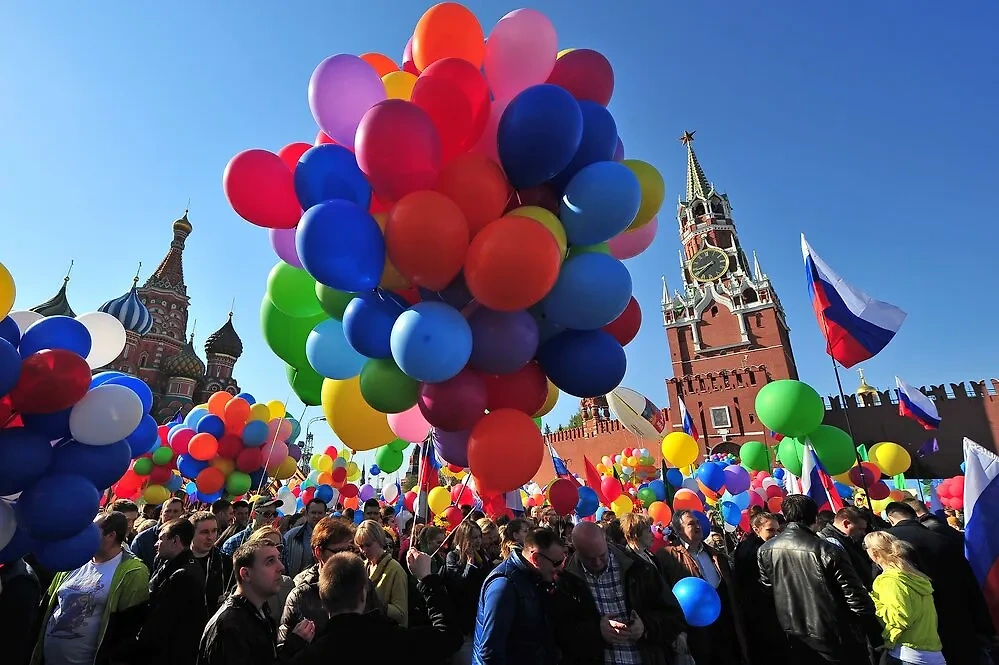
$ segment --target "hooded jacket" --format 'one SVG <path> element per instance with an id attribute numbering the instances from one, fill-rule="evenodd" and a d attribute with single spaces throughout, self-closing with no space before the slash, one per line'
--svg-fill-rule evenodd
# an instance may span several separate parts
<path id="1" fill-rule="evenodd" d="M 938 635 L 937 615 L 933 599 L 933 587 L 928 577 L 893 569 L 886 569 L 874 580 L 872 594 L 878 618 L 884 625 L 884 639 L 888 646 L 904 646 L 921 651 L 940 652 L 942 644 Z"/>

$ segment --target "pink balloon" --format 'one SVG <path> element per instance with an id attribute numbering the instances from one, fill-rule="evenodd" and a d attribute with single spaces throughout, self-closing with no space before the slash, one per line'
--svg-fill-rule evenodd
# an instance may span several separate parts
<path id="1" fill-rule="evenodd" d="M 295 193 L 293 174 L 281 157 L 274 153 L 260 149 L 248 149 L 234 156 L 226 166 L 223 175 L 223 187 L 224 193 L 233 210 L 246 221 L 267 228 L 291 228 L 297 225 L 302 212 Z"/>
<path id="2" fill-rule="evenodd" d="M 765 505 L 765 501 L 761 494 L 756 491 L 749 492 L 750 504 L 751 506 L 756 505 L 761 507 Z"/>
<path id="3" fill-rule="evenodd" d="M 477 374 L 468 369 L 464 369 L 454 377 L 444 382 L 432 384 L 424 384 L 421 389 L 418 405 L 427 421 L 436 427 L 447 432 L 457 432 L 469 429 L 483 417 L 487 402 L 487 392 L 485 383 Z"/>
<path id="4" fill-rule="evenodd" d="M 517 9 L 501 18 L 490 34 L 486 43 L 483 68 L 496 99 L 509 99 L 528 87 L 545 82 L 555 66 L 558 44 L 556 31 L 550 20 L 542 13 L 533 9 Z"/>
<path id="5" fill-rule="evenodd" d="M 264 459 L 264 465 L 267 469 L 280 465 L 288 456 L 288 445 L 281 441 L 276 441 L 272 443 L 268 442 L 262 447 L 262 451 Z"/>
<path id="6" fill-rule="evenodd" d="M 303 265 L 299 259 L 295 243 L 296 231 L 294 227 L 290 229 L 269 229 L 269 237 L 272 248 L 281 260 L 297 268 L 304 269 Z"/>
<path id="7" fill-rule="evenodd" d="M 389 427 L 401 440 L 413 443 L 423 442 L 429 434 L 431 426 L 424 417 L 417 404 L 404 412 L 386 415 Z"/>
<path id="8" fill-rule="evenodd" d="M 286 442 L 290 436 L 292 431 L 292 426 L 289 420 L 283 418 L 281 419 L 272 419 L 268 424 L 268 436 L 265 442 L 268 444 L 275 439 L 280 442 Z M 284 455 L 287 456 L 287 450 Z"/>
<path id="9" fill-rule="evenodd" d="M 411 35 L 406 45 L 402 58 L 402 70 L 417 76 L 422 72 L 416 67 L 412 51 L 412 45 L 413 39 Z"/>
<path id="10" fill-rule="evenodd" d="M 509 103 L 511 98 L 502 99 L 498 98 L 491 103 L 490 114 L 482 134 L 478 141 L 470 151 L 487 156 L 498 164 L 500 164 L 498 153 L 497 133 L 500 120 Z"/>
<path id="11" fill-rule="evenodd" d="M 315 69 L 310 80 L 308 93 L 310 109 L 319 127 L 339 144 L 352 149 L 358 125 L 366 112 L 373 106 L 386 98 L 384 85 L 374 68 L 359 57 L 348 54 L 340 54 L 326 58 Z"/>
<path id="12" fill-rule="evenodd" d="M 410 192 L 434 188 L 442 159 L 440 137 L 430 117 L 416 105 L 406 101 L 394 99 L 379 102 L 366 112 L 357 128 L 355 150 L 359 167 L 367 177 L 380 200 L 394 203 Z"/>
<path id="13" fill-rule="evenodd" d="M 615 80 L 613 70 L 607 58 L 598 52 L 590 49 L 575 49 L 557 60 L 547 82 L 563 87 L 579 101 L 590 100 L 607 107 L 613 93 Z"/>
<path id="14" fill-rule="evenodd" d="M 632 258 L 647 250 L 654 240 L 658 229 L 658 218 L 654 217 L 650 222 L 632 231 L 625 231 L 608 241 L 608 245 L 611 255 L 618 260 L 623 260 Z"/>

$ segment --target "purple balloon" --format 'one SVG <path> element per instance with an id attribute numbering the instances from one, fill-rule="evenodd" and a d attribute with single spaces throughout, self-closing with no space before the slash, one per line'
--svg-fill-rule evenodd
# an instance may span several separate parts
<path id="1" fill-rule="evenodd" d="M 750 479 L 748 471 L 740 465 L 733 464 L 728 466 L 723 469 L 725 478 L 724 485 L 725 489 L 732 495 L 739 494 L 749 489 L 750 485 Z"/>
<path id="2" fill-rule="evenodd" d="M 455 432 L 447 432 L 433 428 L 431 432 L 432 439 L 435 450 L 442 459 L 450 464 L 463 467 L 468 467 L 468 438 L 471 430 Z"/>
<path id="3" fill-rule="evenodd" d="M 481 307 L 470 316 L 468 321 L 473 337 L 473 346 L 470 363 L 473 368 L 492 374 L 508 374 L 525 366 L 535 355 L 539 342 L 539 332 L 537 323 L 527 311 L 501 312 Z"/>
<path id="4" fill-rule="evenodd" d="M 302 456 L 302 450 L 298 445 L 294 444 L 288 444 L 288 455 L 293 458 L 296 462 L 300 461 Z"/>
<path id="5" fill-rule="evenodd" d="M 315 69 L 310 80 L 308 93 L 310 109 L 319 127 L 340 145 L 353 149 L 355 132 L 362 117 L 375 104 L 387 98 L 384 86 L 375 69 L 357 55 L 339 54 L 324 59 Z"/>
<path id="6" fill-rule="evenodd" d="M 625 151 L 624 150 L 624 145 L 620 137 L 618 137 L 612 160 L 616 162 L 620 162 L 624 160 Z"/>
<path id="7" fill-rule="evenodd" d="M 296 228 L 289 229 L 269 229 L 269 238 L 273 249 L 279 258 L 286 263 L 300 269 L 305 269 L 299 258 L 296 247 Z"/>
<path id="8" fill-rule="evenodd" d="M 375 497 L 375 491 L 373 487 L 369 484 L 365 484 L 360 488 L 359 492 L 358 497 L 362 502 L 371 499 Z"/>

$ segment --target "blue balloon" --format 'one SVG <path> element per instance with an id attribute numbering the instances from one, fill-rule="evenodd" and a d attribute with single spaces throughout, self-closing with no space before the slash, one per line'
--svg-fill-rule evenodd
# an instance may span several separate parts
<path id="1" fill-rule="evenodd" d="M 785 475 L 785 469 L 780 467 L 773 470 L 773 477 L 778 481 L 782 481 Z"/>
<path id="2" fill-rule="evenodd" d="M 17 527 L 10 541 L 2 548 L 0 548 L 0 564 L 8 564 L 14 562 L 33 551 L 36 545 L 36 541 L 32 537 L 26 528 Z"/>
<path id="3" fill-rule="evenodd" d="M 63 539 L 38 543 L 34 551 L 35 559 L 46 569 L 53 572 L 75 570 L 90 561 L 101 546 L 102 533 L 100 528 L 92 523 L 85 526 L 80 532 Z"/>
<path id="4" fill-rule="evenodd" d="M 63 349 L 71 351 L 85 359 L 90 352 L 92 345 L 92 341 L 89 331 L 84 324 L 72 317 L 66 316 L 50 316 L 39 320 L 29 326 L 22 336 L 19 347 L 19 353 L 25 358 L 43 349 Z"/>
<path id="5" fill-rule="evenodd" d="M 742 508 L 734 502 L 730 501 L 723 501 L 721 504 L 721 514 L 724 522 L 732 526 L 739 526 L 742 516 Z"/>
<path id="6" fill-rule="evenodd" d="M 23 428 L 10 428 L 0 430 L 0 497 L 24 491 L 44 475 L 53 460 L 53 451 L 49 439 L 44 435 L 25 427 Z"/>
<path id="7" fill-rule="evenodd" d="M 840 497 L 844 499 L 850 499 L 853 495 L 853 489 L 847 485 L 838 481 L 834 481 L 834 486 L 836 490 Z"/>
<path id="8" fill-rule="evenodd" d="M 319 323 L 310 333 L 306 341 L 305 351 L 309 364 L 321 376 L 332 379 L 347 379 L 358 375 L 367 358 L 356 351 L 345 338 L 342 323 L 331 318 Z"/>
<path id="9" fill-rule="evenodd" d="M 573 177 L 585 167 L 593 163 L 613 160 L 618 141 L 616 122 L 607 108 L 595 102 L 581 99 L 578 103 L 583 117 L 583 130 L 580 144 L 569 165 L 558 174 L 550 183 L 556 190 L 562 191 Z"/>
<path id="10" fill-rule="evenodd" d="M 90 390 L 113 379 L 119 377 L 128 377 L 131 375 L 116 371 L 104 371 L 93 376 L 90 385 Z"/>
<path id="11" fill-rule="evenodd" d="M 256 403 L 255 399 L 250 393 L 242 392 L 236 395 L 237 398 L 241 398 L 248 402 L 251 406 Z"/>
<path id="12" fill-rule="evenodd" d="M 567 330 L 549 340 L 539 348 L 537 359 L 548 377 L 561 391 L 580 398 L 602 396 L 616 388 L 624 377 L 628 365 L 624 350 L 614 337 L 602 330 Z"/>
<path id="13" fill-rule="evenodd" d="M 602 520 L 602 516 L 607 512 L 607 508 L 601 506 L 597 508 L 594 514 L 595 518 L 598 522 Z"/>
<path id="14" fill-rule="evenodd" d="M 347 305 L 344 311 L 342 328 L 344 337 L 351 348 L 367 358 L 384 359 L 391 357 L 392 353 L 390 343 L 393 325 L 399 317 L 407 308 L 408 304 L 396 295 L 386 291 L 378 290 L 358 294 Z"/>
<path id="15" fill-rule="evenodd" d="M 704 512 L 700 511 L 691 511 L 692 515 L 696 517 L 701 527 L 702 531 L 705 536 L 710 533 L 711 528 L 711 524 L 710 520 Z M 699 494 L 703 502 L 703 494 Z"/>
<path id="16" fill-rule="evenodd" d="M 73 441 L 55 448 L 53 461 L 48 471 L 49 474 L 77 474 L 89 480 L 99 490 L 103 491 L 118 481 L 127 470 L 132 457 L 130 448 L 127 442 L 123 440 L 107 445 L 88 445 Z"/>
<path id="17" fill-rule="evenodd" d="M 372 191 L 365 176 L 359 167 L 354 153 L 341 145 L 323 144 L 312 148 L 302 155 L 294 171 L 294 181 L 296 194 L 302 209 L 307 210 L 317 204 L 327 200 L 342 199 L 350 201 L 366 209 L 370 206 Z"/>
<path id="18" fill-rule="evenodd" d="M 562 327 L 577 330 L 596 330 L 614 321 L 628 307 L 632 294 L 632 281 L 630 273 L 622 262 L 607 254 L 599 253 L 585 253 L 569 257 L 562 265 L 557 281 L 543 301 L 544 313 L 547 320 Z"/>
<path id="19" fill-rule="evenodd" d="M 569 243 L 573 245 L 590 245 L 607 241 L 626 229 L 634 221 L 642 200 L 641 188 L 637 176 L 625 165 L 610 161 L 595 162 L 578 172 L 568 184 L 560 203 L 559 217 L 563 224 Z"/>
<path id="20" fill-rule="evenodd" d="M 296 247 L 303 266 L 319 282 L 332 288 L 347 291 L 364 291 L 373 289 L 378 286 L 384 268 L 385 256 L 385 244 L 381 229 L 366 208 L 345 200 L 323 201 L 309 208 L 302 217 L 296 231 Z"/>
<path id="21" fill-rule="evenodd" d="M 4 396 L 11 392 L 16 385 L 20 377 L 21 371 L 21 357 L 16 348 L 8 341 L 4 338 L 0 338 L 0 396 Z"/>
<path id="22" fill-rule="evenodd" d="M 544 299 L 540 302 L 527 310 L 534 319 L 538 328 L 538 335 L 539 345 L 543 344 L 557 335 L 565 331 L 565 328 L 554 323 L 547 318 L 544 313 Z"/>
<path id="23" fill-rule="evenodd" d="M 666 470 L 665 478 L 666 480 L 672 488 L 677 489 L 681 487 L 684 479 L 681 471 L 677 468 L 670 468 Z"/>
<path id="24" fill-rule="evenodd" d="M 138 396 L 143 408 L 143 413 L 150 413 L 153 403 L 153 395 L 151 390 L 144 380 L 131 376 L 125 376 L 123 377 L 115 377 L 107 381 L 106 384 L 115 385 L 122 385 L 128 388 Z"/>
<path id="25" fill-rule="evenodd" d="M 45 436 L 50 440 L 60 439 L 71 435 L 69 425 L 69 418 L 72 407 L 62 411 L 46 414 L 22 414 L 22 419 L 25 426 Z"/>
<path id="26" fill-rule="evenodd" d="M 390 344 L 393 358 L 401 370 L 413 379 L 430 383 L 442 382 L 458 374 L 469 360 L 472 349 L 472 334 L 468 323 L 456 309 L 442 303 L 421 301 L 403 313 L 396 321 L 392 329 Z"/>
<path id="27" fill-rule="evenodd" d="M 4 339 L 16 348 L 20 344 L 21 334 L 20 329 L 15 320 L 9 316 L 0 319 L 0 339 Z"/>
<path id="28" fill-rule="evenodd" d="M 376 464 L 372 464 L 369 469 L 369 475 L 372 476 L 376 476 L 380 475 L 381 471 L 378 465 Z"/>
<path id="29" fill-rule="evenodd" d="M 28 529 L 33 537 L 40 541 L 56 541 L 70 537 L 82 531 L 95 517 L 99 508 L 100 494 L 92 482 L 81 475 L 58 473 L 45 475 L 22 493 L 15 506 L 18 523 Z M 58 510 L 53 510 L 53 501 L 58 501 Z M 96 549 L 90 552 L 92 556 Z"/>
<path id="30" fill-rule="evenodd" d="M 364 515 L 362 510 L 355 510 L 354 515 L 354 524 L 357 525 L 361 524 L 364 520 Z"/>
<path id="31" fill-rule="evenodd" d="M 222 437 L 225 433 L 225 424 L 222 418 L 214 414 L 209 413 L 198 421 L 196 431 L 199 433 L 209 433 L 217 439 Z"/>
<path id="32" fill-rule="evenodd" d="M 570 164 L 580 145 L 583 133 L 583 115 L 578 102 L 563 88 L 549 83 L 528 87 L 511 100 L 500 120 L 497 132 L 497 144 L 500 161 L 512 186 L 517 189 L 539 186 L 554 177 Z"/>
<path id="33" fill-rule="evenodd" d="M 719 492 L 724 485 L 725 479 L 724 468 L 722 465 L 712 462 L 706 462 L 697 469 L 696 474 L 697 477 L 703 485 L 714 492 Z"/>
<path id="34" fill-rule="evenodd" d="M 195 479 L 200 472 L 209 466 L 208 462 L 197 460 L 187 455 L 178 455 L 175 461 L 178 470 L 184 478 Z"/>
<path id="35" fill-rule="evenodd" d="M 429 301 L 434 300 L 442 302 L 460 310 L 472 302 L 474 298 L 470 292 L 465 281 L 463 274 L 459 274 L 450 284 L 440 291 L 431 291 L 421 287 L 417 287 L 423 301 Z"/>
<path id="36" fill-rule="evenodd" d="M 332 499 L 334 495 L 333 487 L 324 484 L 317 487 L 314 496 L 314 498 L 318 499 L 328 504 Z"/>
<path id="37" fill-rule="evenodd" d="M 144 416 L 134 431 L 126 437 L 125 442 L 128 445 L 131 452 L 131 457 L 135 459 L 153 450 L 159 443 L 159 434 L 158 427 L 154 418 L 148 414 Z M 185 425 L 181 424 L 174 428 L 186 429 Z"/>
<path id="38" fill-rule="evenodd" d="M 210 504 L 219 499 L 223 497 L 223 491 L 220 490 L 214 493 L 203 495 L 199 493 L 197 496 L 199 501 L 203 503 Z"/>
<path id="39" fill-rule="evenodd" d="M 242 438 L 244 445 L 251 447 L 259 447 L 267 440 L 268 432 L 267 422 L 253 420 L 246 423 L 242 433 Z"/>
<path id="40" fill-rule="evenodd" d="M 184 424 L 189 428 L 197 431 L 197 426 L 201 419 L 210 414 L 208 410 L 202 407 L 198 407 L 191 410 L 184 419 Z"/>
<path id="41" fill-rule="evenodd" d="M 197 492 L 196 483 L 192 481 L 186 484 L 184 490 L 188 497 L 193 497 Z"/>
<path id="42" fill-rule="evenodd" d="M 749 492 L 751 490 L 748 490 L 732 496 L 732 502 L 736 504 L 741 510 L 746 510 L 750 507 L 751 503 Z"/>
<path id="43" fill-rule="evenodd" d="M 599 500 L 595 491 L 589 487 L 583 486 L 578 488 L 578 501 L 575 510 L 576 514 L 580 517 L 587 517 L 594 514 L 597 510 L 599 506 Z"/>
<path id="44" fill-rule="evenodd" d="M 657 501 L 665 501 L 667 497 L 666 487 L 663 481 L 658 479 L 654 479 L 648 483 L 648 487 L 654 492 Z"/>
<path id="45" fill-rule="evenodd" d="M 170 492 L 175 492 L 181 489 L 184 483 L 182 477 L 173 473 L 170 478 L 164 485 Z"/>
<path id="46" fill-rule="evenodd" d="M 713 624 L 718 618 L 721 611 L 721 600 L 716 590 L 706 581 L 698 577 L 688 577 L 680 580 L 673 586 L 673 593 L 683 610 L 687 624 L 696 627 L 703 627 Z"/>
<path id="47" fill-rule="evenodd" d="M 966 473 L 966 463 L 964 462 L 963 461 L 960 465 L 960 469 L 962 474 Z"/>

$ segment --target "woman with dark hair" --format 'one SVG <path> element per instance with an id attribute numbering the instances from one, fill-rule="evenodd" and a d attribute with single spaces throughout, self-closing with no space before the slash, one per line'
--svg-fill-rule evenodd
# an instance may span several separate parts
<path id="1" fill-rule="evenodd" d="M 463 646 L 455 656 L 455 663 L 462 665 L 471 663 L 472 645 L 480 594 L 485 578 L 492 569 L 490 562 L 484 557 L 482 551 L 482 531 L 476 523 L 466 520 L 456 527 L 453 534 L 453 547 L 447 556 L 445 580 L 456 607 L 458 620 L 464 636 Z"/>

